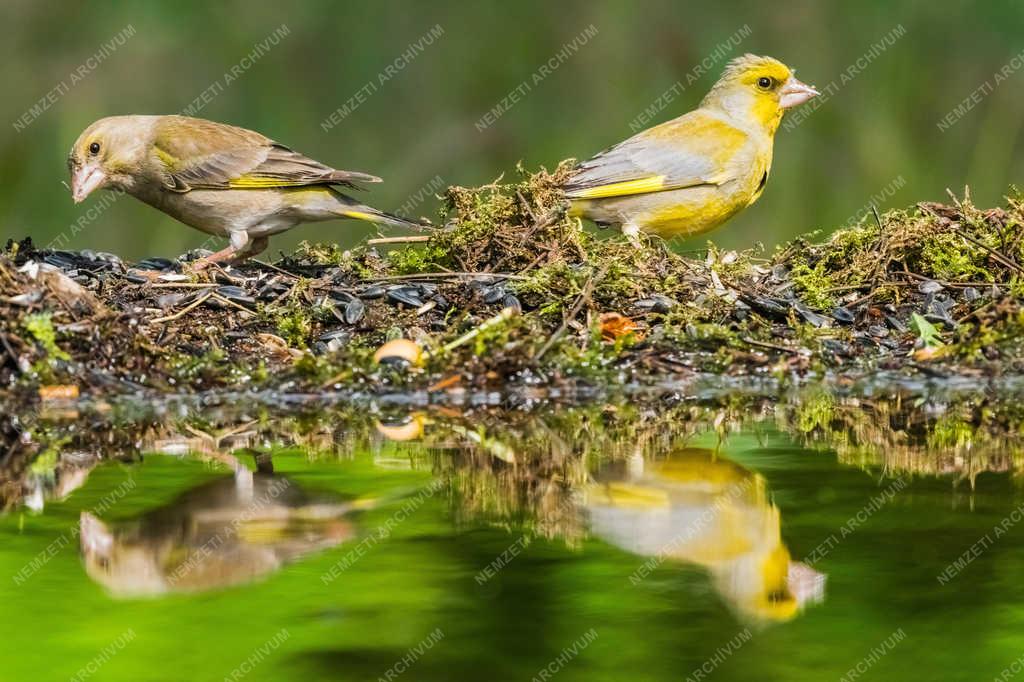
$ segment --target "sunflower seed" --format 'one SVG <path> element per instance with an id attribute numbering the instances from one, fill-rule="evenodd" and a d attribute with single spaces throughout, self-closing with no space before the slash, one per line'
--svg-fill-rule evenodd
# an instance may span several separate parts
<path id="1" fill-rule="evenodd" d="M 417 288 L 409 287 L 402 287 L 400 288 L 392 289 L 387 292 L 388 298 L 395 302 L 418 308 L 423 305 L 424 301 L 419 297 Z"/>
<path id="2" fill-rule="evenodd" d="M 843 324 L 852 324 L 855 320 L 855 314 L 845 307 L 836 307 L 832 312 L 832 317 L 839 322 Z"/>
<path id="3" fill-rule="evenodd" d="M 343 318 L 346 323 L 350 325 L 354 325 L 362 319 L 365 313 L 365 305 L 359 298 L 354 298 L 345 306 Z"/>
<path id="4" fill-rule="evenodd" d="M 219 286 L 215 291 L 218 294 L 231 301 L 241 304 L 256 304 L 256 299 L 252 296 L 248 295 L 244 289 L 238 286 L 231 285 Z"/>
<path id="5" fill-rule="evenodd" d="M 377 285 L 373 285 L 366 288 L 358 294 L 359 298 L 366 300 L 370 300 L 382 298 L 385 295 L 386 291 L 384 287 Z"/>

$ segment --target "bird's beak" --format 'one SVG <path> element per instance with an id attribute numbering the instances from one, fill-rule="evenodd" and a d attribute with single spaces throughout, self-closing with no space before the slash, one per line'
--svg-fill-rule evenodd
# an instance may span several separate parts
<path id="1" fill-rule="evenodd" d="M 785 83 L 780 91 L 780 108 L 787 109 L 800 105 L 814 97 L 819 96 L 821 93 L 812 86 L 806 84 L 791 76 Z"/>
<path id="2" fill-rule="evenodd" d="M 75 169 L 72 174 L 71 185 L 73 199 L 75 203 L 79 203 L 89 196 L 93 191 L 102 186 L 106 179 L 106 174 L 97 166 L 88 164 Z"/>

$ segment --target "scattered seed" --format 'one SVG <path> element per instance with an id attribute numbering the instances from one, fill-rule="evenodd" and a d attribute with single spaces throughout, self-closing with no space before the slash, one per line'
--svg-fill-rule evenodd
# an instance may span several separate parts
<path id="1" fill-rule="evenodd" d="M 344 322 L 350 325 L 354 325 L 362 319 L 365 313 L 365 304 L 358 298 L 353 298 L 345 307 L 343 316 Z"/>

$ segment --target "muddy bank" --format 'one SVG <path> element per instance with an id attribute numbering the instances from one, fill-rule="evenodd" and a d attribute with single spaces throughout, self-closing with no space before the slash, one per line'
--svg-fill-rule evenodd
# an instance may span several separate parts
<path id="1" fill-rule="evenodd" d="M 659 382 L 668 377 L 714 376 L 769 379 L 784 385 L 822 378 L 853 384 L 882 372 L 899 377 L 965 377 L 978 381 L 1021 373 L 1024 358 L 1020 340 L 1024 210 L 1018 197 L 1008 198 L 1006 208 L 977 209 L 967 199 L 949 204 L 923 203 L 842 228 L 826 240 L 800 239 L 772 251 L 723 252 L 710 245 L 702 258 L 680 256 L 655 239 L 639 252 L 614 235 L 584 231 L 565 212 L 557 186 L 568 164 L 551 173 L 520 174 L 519 181 L 446 191 L 438 230 L 411 240 L 373 240 L 348 252 L 331 245 L 309 245 L 275 263 L 253 263 L 197 274 L 188 271 L 189 254 L 176 261 L 159 258 L 129 264 L 112 254 L 37 250 L 30 240 L 8 243 L 0 258 L 0 395 L 4 401 L 59 397 L 259 390 L 305 393 L 325 391 L 388 392 L 418 390 L 447 393 L 514 386 L 602 386 Z"/>

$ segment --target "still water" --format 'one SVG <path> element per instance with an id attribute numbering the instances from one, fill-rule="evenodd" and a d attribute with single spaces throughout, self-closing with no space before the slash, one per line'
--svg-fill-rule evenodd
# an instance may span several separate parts
<path id="1" fill-rule="evenodd" d="M 564 408 L 510 415 L 447 409 L 373 417 L 355 410 L 299 416 L 182 416 L 89 428 L 67 419 L 37 433 L 37 452 L 4 481 L 5 514 L 0 519 L 0 680 L 723 680 L 974 680 L 1024 678 L 1024 498 L 1016 477 L 1014 439 L 986 439 L 945 421 L 926 430 L 864 427 L 880 423 L 879 409 L 838 411 L 834 404 L 787 415 L 708 409 L 655 412 L 626 407 Z"/>

